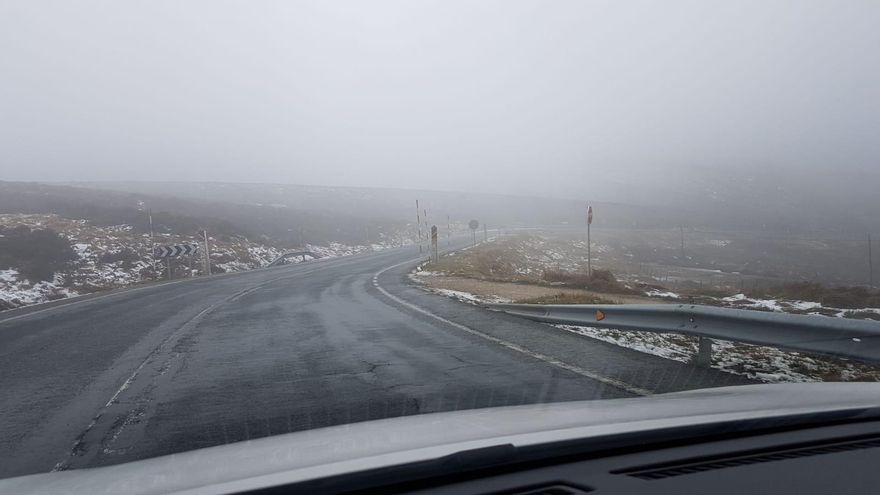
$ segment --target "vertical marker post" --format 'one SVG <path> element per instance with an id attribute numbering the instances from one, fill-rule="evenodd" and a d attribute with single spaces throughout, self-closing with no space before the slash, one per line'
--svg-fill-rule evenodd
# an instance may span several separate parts
<path id="1" fill-rule="evenodd" d="M 592 275 L 591 260 L 591 238 L 590 229 L 593 218 L 593 213 L 592 206 L 588 206 L 587 225 L 587 230 L 588 252 L 588 276 L 591 277 Z"/>
<path id="2" fill-rule="evenodd" d="M 204 228 L 203 232 L 205 251 L 204 257 L 205 255 L 206 274 L 210 276 L 212 273 L 209 245 L 208 241 L 207 230 Z"/>
<path id="3" fill-rule="evenodd" d="M 431 256 L 432 262 L 437 263 L 439 260 L 438 237 L 438 229 L 436 225 L 431 227 Z"/>
<path id="4" fill-rule="evenodd" d="M 684 235 L 683 226 L 680 226 L 681 242 L 680 246 L 681 258 L 681 259 L 683 263 L 685 258 L 684 245 Z"/>
<path id="5" fill-rule="evenodd" d="M 869 288 L 874 288 L 873 270 L 872 249 L 872 241 L 870 232 L 867 237 L 868 247 L 869 272 Z"/>
<path id="6" fill-rule="evenodd" d="M 150 209 L 148 210 L 150 237 L 150 253 L 153 271 L 155 276 L 156 265 L 155 254 L 154 232 L 152 214 Z"/>
<path id="7" fill-rule="evenodd" d="M 419 206 L 419 200 L 416 200 L 417 223 L 419 249 L 419 253 L 422 254 L 422 245 L 421 226 L 421 222 Z"/>

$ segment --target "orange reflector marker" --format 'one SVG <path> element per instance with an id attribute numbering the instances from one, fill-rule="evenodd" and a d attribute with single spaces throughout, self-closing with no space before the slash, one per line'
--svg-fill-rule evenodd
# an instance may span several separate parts
<path id="1" fill-rule="evenodd" d="M 606 316 L 604 312 L 600 310 L 597 310 L 596 313 L 596 317 L 597 321 L 601 321 L 605 319 Z"/>

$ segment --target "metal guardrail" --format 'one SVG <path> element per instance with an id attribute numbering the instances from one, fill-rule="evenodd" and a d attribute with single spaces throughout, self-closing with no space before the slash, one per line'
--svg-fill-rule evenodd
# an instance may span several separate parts
<path id="1" fill-rule="evenodd" d="M 314 259 L 318 259 L 322 257 L 317 254 L 310 251 L 295 251 L 283 253 L 266 267 L 271 267 L 276 266 L 280 264 L 285 260 L 292 257 L 301 256 L 304 258 L 308 256 Z"/>
<path id="2" fill-rule="evenodd" d="M 683 304 L 625 305 L 539 305 L 517 304 L 487 304 L 487 308 L 538 321 L 548 323 L 664 333 L 674 333 L 774 347 L 787 350 L 822 354 L 868 361 L 880 362 L 880 322 L 829 317 L 816 315 L 800 315 Z"/>

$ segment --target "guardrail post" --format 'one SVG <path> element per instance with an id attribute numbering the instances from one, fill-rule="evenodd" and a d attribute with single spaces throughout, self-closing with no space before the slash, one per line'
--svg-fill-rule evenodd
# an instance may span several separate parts
<path id="1" fill-rule="evenodd" d="M 698 350 L 694 362 L 698 367 L 707 368 L 711 367 L 712 341 L 711 339 L 704 337 L 698 337 Z"/>

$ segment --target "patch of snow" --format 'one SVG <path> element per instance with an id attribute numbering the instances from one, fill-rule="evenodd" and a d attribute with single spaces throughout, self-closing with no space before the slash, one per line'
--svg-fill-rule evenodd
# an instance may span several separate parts
<path id="1" fill-rule="evenodd" d="M 745 305 L 751 308 L 761 309 L 761 308 L 770 310 L 776 312 L 783 312 L 784 308 L 777 300 L 773 299 L 754 299 L 751 304 Z"/>
<path id="2" fill-rule="evenodd" d="M 225 272 L 237 272 L 250 270 L 254 268 L 251 264 L 239 261 L 229 261 L 231 262 L 213 264 L 215 266 L 219 267 Z"/>
<path id="3" fill-rule="evenodd" d="M 816 309 L 818 309 L 822 307 L 821 303 L 804 301 L 793 301 L 789 303 L 791 307 L 797 310 L 806 311 Z"/>
<path id="4" fill-rule="evenodd" d="M 678 299 L 681 297 L 677 294 L 669 291 L 650 290 L 645 293 L 651 297 L 658 297 L 665 298 Z"/>
<path id="5" fill-rule="evenodd" d="M 765 299 L 749 298 L 743 294 L 735 294 L 737 295 L 726 297 L 721 299 L 722 302 L 729 303 L 732 307 L 747 309 L 764 309 L 776 312 L 784 312 L 793 310 L 802 311 L 808 311 L 822 308 L 821 303 L 807 301 L 793 300 L 795 301 L 772 299 Z"/>
<path id="6" fill-rule="evenodd" d="M 795 352 L 788 352 L 773 348 L 713 339 L 712 367 L 729 373 L 741 375 L 764 382 L 772 383 L 835 380 L 847 381 L 856 379 L 880 381 L 880 370 L 876 366 L 828 358 L 814 357 Z M 645 353 L 681 362 L 690 362 L 697 350 L 697 338 L 677 334 L 631 331 L 564 325 L 553 325 L 564 330 Z"/>
<path id="7" fill-rule="evenodd" d="M 17 270 L 8 269 L 0 271 L 1 280 L 0 289 L 0 309 L 14 308 L 62 298 L 71 297 L 78 295 L 76 291 L 63 286 L 64 280 L 58 275 L 51 281 L 43 281 L 33 284 L 25 279 L 19 279 Z"/>
<path id="8" fill-rule="evenodd" d="M 0 270 L 0 282 L 14 282 L 18 279 L 19 271 L 12 269 L 7 269 L 5 270 Z"/>
<path id="9" fill-rule="evenodd" d="M 440 295 L 453 298 L 458 300 L 462 302 L 473 304 L 477 304 L 481 302 L 480 298 L 473 294 L 461 291 L 458 291 L 449 289 L 431 288 L 430 291 Z"/>
<path id="10" fill-rule="evenodd" d="M 687 339 L 675 334 L 665 334 L 646 332 L 623 331 L 612 329 L 566 325 L 553 325 L 559 328 L 592 338 L 642 352 L 659 356 L 669 359 L 684 362 L 689 361 L 696 351 L 696 345 L 687 345 Z"/>
<path id="11" fill-rule="evenodd" d="M 514 302 L 510 299 L 501 297 L 496 295 L 488 296 L 481 296 L 467 292 L 449 289 L 439 288 L 424 286 L 424 282 L 415 278 L 415 273 L 411 273 L 410 278 L 421 285 L 423 290 L 436 294 L 455 299 L 461 302 L 478 305 L 482 303 L 509 303 Z"/>

